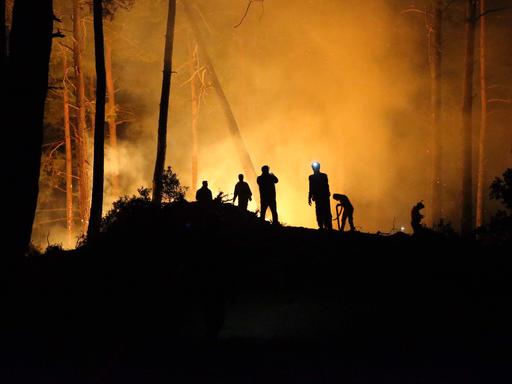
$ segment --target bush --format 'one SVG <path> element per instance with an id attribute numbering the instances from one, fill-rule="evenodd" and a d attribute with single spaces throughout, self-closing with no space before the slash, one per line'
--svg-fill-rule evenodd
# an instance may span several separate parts
<path id="1" fill-rule="evenodd" d="M 180 182 L 176 174 L 172 170 L 170 166 L 164 171 L 162 178 L 163 187 L 162 190 L 162 201 L 169 203 L 175 201 L 179 201 L 184 199 L 186 192 L 188 188 L 181 186 Z"/>
<path id="2" fill-rule="evenodd" d="M 450 238 L 454 238 L 458 236 L 457 233 L 453 227 L 452 223 L 450 221 L 446 221 L 446 222 L 441 218 L 438 222 L 434 224 L 433 229 L 435 232 L 445 237 Z"/>
<path id="3" fill-rule="evenodd" d="M 150 196 L 150 189 L 141 186 L 138 190 L 139 195 L 128 196 L 124 196 L 114 202 L 112 208 L 102 220 L 102 231 L 106 231 L 112 226 L 118 223 L 128 221 L 132 218 L 139 215 L 142 211 L 146 211 L 152 206 Z"/>
<path id="4" fill-rule="evenodd" d="M 495 178 L 490 187 L 490 199 L 500 200 L 504 204 L 507 209 L 512 210 L 512 168 L 508 168 L 503 174 L 503 178 L 497 177 Z"/>
<path id="5" fill-rule="evenodd" d="M 501 210 L 498 210 L 488 224 L 477 229 L 477 233 L 481 239 L 487 242 L 498 244 L 508 243 L 512 242 L 512 213 Z M 499 200 L 505 206 L 508 211 L 512 210 L 512 169 L 509 168 L 503 173 L 502 178 L 496 177 L 490 186 L 490 199 Z"/>

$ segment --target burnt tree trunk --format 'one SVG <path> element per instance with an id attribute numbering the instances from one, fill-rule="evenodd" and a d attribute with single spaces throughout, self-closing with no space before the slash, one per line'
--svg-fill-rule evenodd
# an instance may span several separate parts
<path id="1" fill-rule="evenodd" d="M 80 0 L 73 0 L 73 54 L 75 74 L 75 102 L 77 110 L 75 139 L 77 144 L 77 171 L 78 169 L 79 208 L 82 231 L 86 232 L 89 218 L 89 197 L 90 191 L 89 186 L 88 157 L 86 123 L 85 85 L 82 62 L 83 43 L 82 22 L 81 9 Z"/>
<path id="2" fill-rule="evenodd" d="M 104 45 L 103 20 L 103 9 L 102 0 L 94 0 L 93 5 L 94 33 L 95 55 L 96 83 L 96 110 L 95 119 L 94 144 L 93 182 L 90 217 L 88 231 L 88 238 L 93 239 L 98 235 L 101 225 L 103 200 L 104 178 L 104 145 L 105 111 L 106 83 L 105 58 Z"/>
<path id="3" fill-rule="evenodd" d="M 12 147 L 9 156 L 3 164 L 11 164 L 6 168 L 7 178 L 6 183 L 9 187 L 9 201 L 5 201 L 7 208 L 7 215 L 4 221 L 9 224 L 4 226 L 6 238 L 13 246 L 13 253 L 9 256 L 18 256 L 27 250 L 30 240 L 38 196 L 43 134 L 43 125 L 45 104 L 48 88 L 49 63 L 52 43 L 53 19 L 53 7 L 52 0 L 17 0 L 14 6 L 7 65 L 3 73 L 1 90 L 3 98 L 0 108 L 0 114 L 4 120 L 7 143 Z"/>
<path id="4" fill-rule="evenodd" d="M 197 47 L 197 43 L 195 42 L 191 48 L 191 70 L 192 76 L 190 81 L 191 89 L 191 94 L 192 122 L 191 126 L 192 132 L 192 184 L 192 191 L 195 191 L 198 187 L 197 181 L 198 177 L 198 125 L 200 101 L 200 85 L 198 80 L 199 74 L 199 63 Z"/>
<path id="5" fill-rule="evenodd" d="M 442 52 L 442 24 L 443 4 L 443 0 L 437 0 L 433 9 L 432 22 L 432 30 L 429 36 L 429 58 L 431 82 L 431 120 L 432 142 L 432 188 L 431 195 L 432 199 L 431 204 L 432 220 L 432 224 L 437 224 L 442 217 L 442 152 L 443 148 L 441 122 L 442 99 L 441 78 Z"/>
<path id="6" fill-rule="evenodd" d="M 7 60 L 7 45 L 6 24 L 6 4 L 5 0 L 0 0 L 0 71 L 4 73 Z"/>
<path id="7" fill-rule="evenodd" d="M 165 163 L 166 153 L 167 125 L 171 85 L 172 61 L 175 22 L 176 6 L 176 0 L 169 0 L 164 55 L 164 63 L 159 115 L 158 126 L 157 149 L 154 172 L 153 179 L 153 189 L 152 200 L 154 204 L 160 205 L 162 198 L 162 190 L 163 186 L 162 179 Z"/>
<path id="8" fill-rule="evenodd" d="M 477 186 L 476 228 L 484 224 L 484 196 L 486 172 L 486 143 L 488 119 L 487 106 L 487 82 L 486 78 L 487 64 L 487 53 L 486 40 L 487 18 L 485 14 L 487 6 L 486 0 L 480 0 L 480 32 L 479 39 L 480 87 L 481 115 L 480 118 L 480 128 L 478 146 L 478 159 Z"/>
<path id="9" fill-rule="evenodd" d="M 473 87 L 474 63 L 474 45 L 475 35 L 477 0 L 467 0 L 466 11 L 465 34 L 464 82 L 463 87 L 462 124 L 463 154 L 462 195 L 461 232 L 464 236 L 469 236 L 473 229 L 473 211 L 472 188 L 473 184 L 472 171 L 472 148 L 473 150 L 472 137 L 473 132 L 472 119 Z"/>
<path id="10" fill-rule="evenodd" d="M 229 131 L 235 143 L 235 147 L 241 160 L 241 163 L 247 176 L 252 180 L 256 180 L 256 172 L 248 151 L 246 147 L 236 120 L 229 102 L 221 85 L 211 59 L 206 48 L 206 44 L 202 38 L 200 30 L 194 18 L 189 2 L 183 2 L 184 9 L 195 36 L 203 60 L 209 72 L 214 87 L 219 99 L 228 124 Z"/>
<path id="11" fill-rule="evenodd" d="M 117 115 L 117 111 L 115 95 L 115 86 L 112 71 L 112 52 L 110 38 L 105 38 L 105 63 L 106 75 L 107 97 L 107 108 L 106 117 L 109 129 L 109 139 L 112 169 L 112 193 L 116 198 L 120 196 L 119 171 L 119 158 L 117 142 L 117 124 L 116 119 Z"/>
<path id="12" fill-rule="evenodd" d="M 67 56 L 65 49 L 61 46 L 63 70 L 63 111 L 64 125 L 65 147 L 65 165 L 66 195 L 66 225 L 68 245 L 71 245 L 73 229 L 73 189 L 72 178 L 73 180 L 72 171 L 72 146 L 70 124 L 69 103 L 69 99 L 67 75 L 68 71 Z"/>
<path id="13" fill-rule="evenodd" d="M 91 127 L 89 135 L 94 138 L 95 112 L 95 95 L 96 89 L 95 85 L 96 77 L 91 74 L 85 82 L 86 84 L 86 90 L 85 94 L 88 95 L 88 101 L 86 111 L 86 117 L 89 121 L 89 126 Z"/>

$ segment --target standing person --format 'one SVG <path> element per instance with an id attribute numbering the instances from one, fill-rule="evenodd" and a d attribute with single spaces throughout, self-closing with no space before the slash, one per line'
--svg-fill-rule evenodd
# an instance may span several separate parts
<path id="1" fill-rule="evenodd" d="M 202 181 L 202 187 L 196 191 L 196 201 L 200 203 L 201 204 L 206 204 L 211 203 L 213 199 L 211 190 L 208 187 L 208 183 L 206 180 Z"/>
<path id="2" fill-rule="evenodd" d="M 332 218 L 330 204 L 330 192 L 328 178 L 325 173 L 320 172 L 320 163 L 316 162 L 312 163 L 313 174 L 309 176 L 309 185 L 308 204 L 311 205 L 311 201 L 315 201 L 316 216 L 319 229 L 332 229 Z"/>
<path id="3" fill-rule="evenodd" d="M 278 220 L 278 216 L 276 204 L 276 193 L 275 184 L 278 183 L 278 178 L 273 174 L 269 172 L 269 166 L 265 165 L 261 167 L 262 174 L 257 177 L 257 181 L 259 188 L 260 197 L 261 215 L 261 220 L 265 221 L 265 215 L 268 207 L 271 209 L 272 215 L 272 222 L 275 226 L 279 224 Z"/>
<path id="4" fill-rule="evenodd" d="M 245 211 L 247 210 L 248 202 L 252 200 L 252 193 L 248 183 L 244 181 L 244 175 L 239 173 L 238 178 L 239 180 L 235 186 L 233 201 L 234 204 L 238 196 L 238 207 Z"/>

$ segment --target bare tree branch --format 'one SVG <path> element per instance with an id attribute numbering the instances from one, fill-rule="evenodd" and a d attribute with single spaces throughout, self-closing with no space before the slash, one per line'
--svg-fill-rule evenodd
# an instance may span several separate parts
<path id="1" fill-rule="evenodd" d="M 66 37 L 61 31 L 60 29 L 57 29 L 57 32 L 52 33 L 52 38 L 62 38 Z"/>
<path id="2" fill-rule="evenodd" d="M 417 8 L 413 6 L 410 6 L 410 7 L 400 12 L 403 13 L 415 13 L 426 14 L 426 10 L 424 10 Z"/>
<path id="3" fill-rule="evenodd" d="M 511 5 L 506 7 L 503 7 L 491 9 L 489 9 L 482 13 L 477 16 L 477 18 L 478 18 L 482 17 L 491 13 L 493 13 L 510 9 L 512 9 Z"/>
<path id="4" fill-rule="evenodd" d="M 246 8 L 245 12 L 242 17 L 239 23 L 232 28 L 236 28 L 241 25 L 246 17 L 253 2 L 261 2 L 263 8 L 263 4 L 264 0 L 249 0 L 249 1 Z"/>
<path id="5" fill-rule="evenodd" d="M 492 98 L 490 99 L 488 99 L 488 103 L 501 103 L 512 104 L 512 99 L 493 98 Z"/>

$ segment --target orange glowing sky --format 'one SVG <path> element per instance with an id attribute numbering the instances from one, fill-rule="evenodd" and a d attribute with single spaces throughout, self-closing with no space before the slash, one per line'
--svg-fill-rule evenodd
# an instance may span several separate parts
<path id="1" fill-rule="evenodd" d="M 420 200 L 428 201 L 430 188 L 429 78 L 423 19 L 402 12 L 409 4 L 405 1 L 317 0 L 313 1 L 267 0 L 263 11 L 255 2 L 241 25 L 235 29 L 248 3 L 237 0 L 197 0 L 197 17 L 210 55 L 234 114 L 257 174 L 265 163 L 279 179 L 277 186 L 277 206 L 282 224 L 316 228 L 315 209 L 307 205 L 308 177 L 312 160 L 321 162 L 321 170 L 329 175 L 331 193 L 343 193 L 349 196 L 355 207 L 354 223 L 359 230 L 388 232 L 395 226 L 410 231 L 410 208 Z M 134 119 L 119 126 L 121 181 L 124 194 L 135 194 L 138 187 L 151 185 L 154 164 L 165 30 L 166 1 L 147 1 L 139 0 L 131 11 L 120 11 L 109 26 L 112 38 L 114 74 L 120 106 L 132 108 Z M 168 125 L 167 164 L 172 166 L 182 184 L 189 187 L 188 199 L 192 200 L 202 180 L 207 180 L 214 194 L 221 191 L 232 196 L 238 173 L 244 172 L 215 90 L 210 87 L 202 101 L 199 119 L 199 159 L 198 186 L 191 185 L 192 146 L 190 76 L 190 47 L 194 45 L 194 38 L 182 8 L 178 1 L 175 37 L 171 98 Z M 459 116 L 462 52 L 463 29 L 454 24 L 445 45 L 447 54 L 453 55 L 444 62 L 445 80 L 445 146 L 446 213 L 455 212 L 457 205 L 460 153 Z M 109 176 L 111 160 L 107 146 L 105 213 L 115 197 L 111 195 Z M 253 191 L 257 190 L 256 181 L 245 175 Z M 249 209 L 256 210 L 256 201 L 251 201 Z M 495 169 L 504 169 L 501 159 Z M 503 150 L 495 147 L 495 154 Z"/>

